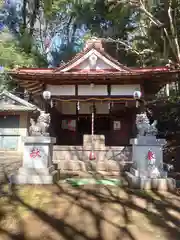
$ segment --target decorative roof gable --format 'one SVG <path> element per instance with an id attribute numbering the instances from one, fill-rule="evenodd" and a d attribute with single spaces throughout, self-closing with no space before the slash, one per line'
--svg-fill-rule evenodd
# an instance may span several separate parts
<path id="1" fill-rule="evenodd" d="M 92 39 L 86 43 L 85 49 L 80 53 L 75 56 L 72 60 L 56 69 L 55 71 L 66 72 L 78 72 L 76 71 L 85 72 L 93 71 L 110 72 L 131 72 L 131 69 L 128 68 L 121 64 L 104 51 L 102 44 L 100 39 Z"/>
<path id="2" fill-rule="evenodd" d="M 26 101 L 25 100 L 18 97 L 5 90 L 1 93 L 0 94 L 0 111 L 40 111 L 40 109 L 36 106 Z"/>

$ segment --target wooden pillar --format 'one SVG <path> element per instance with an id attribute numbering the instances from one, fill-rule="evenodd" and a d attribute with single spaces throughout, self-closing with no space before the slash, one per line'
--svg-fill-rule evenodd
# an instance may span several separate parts
<path id="1" fill-rule="evenodd" d="M 77 144 L 79 141 L 79 134 L 80 136 L 79 132 L 79 128 L 78 130 L 79 124 L 78 125 L 79 119 L 79 113 L 80 107 L 80 103 L 79 100 L 76 104 L 76 132 L 75 130 L 76 137 Z"/>
<path id="2" fill-rule="evenodd" d="M 110 126 L 110 131 L 108 135 L 108 138 L 112 137 L 111 136 L 111 132 L 113 129 L 113 121 L 112 110 L 112 106 L 111 104 L 109 111 Z M 111 97 L 111 86 L 112 85 L 108 84 L 108 97 Z"/>

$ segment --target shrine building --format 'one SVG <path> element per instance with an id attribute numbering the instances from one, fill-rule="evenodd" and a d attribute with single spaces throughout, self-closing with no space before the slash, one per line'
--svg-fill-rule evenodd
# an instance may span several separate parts
<path id="1" fill-rule="evenodd" d="M 9 92 L 4 90 L 4 91 L 0 93 L 0 152 L 4 151 L 9 153 L 12 152 L 22 152 L 23 148 L 22 137 L 28 136 L 27 135 L 29 124 L 29 115 L 30 117 L 33 113 L 37 113 L 41 110 L 34 105 L 14 95 Z"/>
<path id="2" fill-rule="evenodd" d="M 104 151 L 102 160 L 109 151 L 111 152 L 107 158 L 115 158 L 115 155 L 123 149 L 130 147 L 129 141 L 135 133 L 136 99 L 134 93 L 140 93 L 142 99 L 152 98 L 160 89 L 168 83 L 176 78 L 177 70 L 172 70 L 167 67 L 141 68 L 130 68 L 123 65 L 115 59 L 110 56 L 103 48 L 102 39 L 92 39 L 86 42 L 85 48 L 70 61 L 55 68 L 40 69 L 36 68 L 24 68 L 14 69 L 9 73 L 18 84 L 29 92 L 40 108 L 44 106 L 45 101 L 43 97 L 43 92 L 45 91 L 50 93 L 51 98 L 46 100 L 46 104 L 51 115 L 51 125 L 50 130 L 52 136 L 56 137 L 57 141 L 54 151 L 62 151 L 58 158 L 67 158 L 67 151 L 71 151 L 71 158 L 78 159 L 82 159 L 86 151 L 90 151 L 90 144 L 87 137 L 93 135 L 94 147 L 97 152 Z"/>

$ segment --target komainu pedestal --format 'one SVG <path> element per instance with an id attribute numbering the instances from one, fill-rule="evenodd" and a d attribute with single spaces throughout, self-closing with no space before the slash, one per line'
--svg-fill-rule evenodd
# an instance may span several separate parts
<path id="1" fill-rule="evenodd" d="M 126 173 L 128 182 L 130 187 L 140 189 L 152 189 L 160 191 L 175 190 L 175 180 L 167 177 L 167 173 L 163 169 L 163 147 L 166 143 L 165 139 L 158 139 L 154 136 L 138 136 L 137 138 L 131 139 L 130 143 L 132 144 L 132 157 L 133 165 L 130 170 L 131 171 Z"/>
<path id="2" fill-rule="evenodd" d="M 166 143 L 165 139 L 156 139 L 157 129 L 156 127 L 157 123 L 156 119 L 151 125 L 146 111 L 141 113 L 136 115 L 136 126 L 138 131 L 137 138 L 131 139 L 129 144 L 132 144 L 132 157 L 133 165 L 130 170 L 131 171 L 126 173 L 127 179 L 130 187 L 134 188 L 143 189 L 152 189 L 161 191 L 174 190 L 176 185 L 175 180 L 167 177 L 167 173 L 163 169 L 163 147 Z"/>
<path id="3" fill-rule="evenodd" d="M 51 184 L 56 181 L 58 180 L 58 173 L 54 168 L 52 161 L 53 145 L 56 141 L 56 139 L 51 137 L 45 136 L 29 136 L 31 137 L 26 137 L 23 139 L 24 141 L 23 164 L 21 168 L 20 168 L 17 175 L 12 176 L 12 182 L 16 184 Z"/>

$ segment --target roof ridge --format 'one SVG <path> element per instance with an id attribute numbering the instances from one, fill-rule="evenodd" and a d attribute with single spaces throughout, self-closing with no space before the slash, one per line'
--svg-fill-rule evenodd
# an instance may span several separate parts
<path id="1" fill-rule="evenodd" d="M 64 68 L 65 66 L 70 64 L 70 63 L 75 61 L 75 59 L 78 60 L 79 58 L 79 56 L 80 58 L 82 54 L 83 55 L 89 52 L 92 48 L 88 48 L 84 50 L 74 55 L 76 56 L 73 57 L 68 61 L 63 64 L 60 64 L 60 66 L 53 70 L 55 72 L 60 70 Z"/>
<path id="2" fill-rule="evenodd" d="M 16 101 L 26 107 L 32 108 L 32 109 L 40 111 L 40 110 L 36 105 L 32 104 L 25 100 L 19 97 L 14 94 L 13 94 L 6 90 L 3 90 L 0 94 L 1 97 L 4 93 L 7 97 L 8 97 L 15 101 Z"/>
<path id="3" fill-rule="evenodd" d="M 130 72 L 133 70 L 130 68 L 129 68 L 121 63 L 116 59 L 114 58 L 108 53 L 104 50 L 103 50 L 100 48 L 96 47 L 95 41 L 94 43 L 93 41 L 91 45 L 90 45 L 82 51 L 76 54 L 72 59 L 65 63 L 61 65 L 52 71 L 55 72 L 60 71 L 64 69 L 64 68 L 69 66 L 77 61 L 82 57 L 93 49 L 94 49 L 98 52 L 103 56 L 118 66 Z"/>

